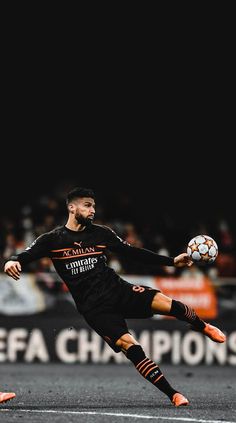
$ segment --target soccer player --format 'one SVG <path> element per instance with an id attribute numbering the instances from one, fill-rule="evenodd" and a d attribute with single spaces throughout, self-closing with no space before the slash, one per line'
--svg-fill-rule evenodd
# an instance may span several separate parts
<path id="1" fill-rule="evenodd" d="M 39 236 L 25 251 L 10 257 L 6 262 L 4 268 L 5 273 L 17 281 L 22 270 L 28 263 L 43 257 L 49 257 L 52 261 L 58 274 L 66 284 L 75 302 L 78 312 L 82 314 L 86 321 L 110 346 L 116 352 L 123 352 L 134 365 L 140 374 L 168 397 L 174 406 L 182 406 L 190 404 L 188 399 L 170 385 L 157 364 L 146 356 L 142 347 L 130 333 L 125 318 L 149 318 L 156 314 L 168 315 L 189 323 L 193 329 L 201 332 L 216 342 L 224 342 L 226 337 L 219 329 L 201 320 L 192 308 L 163 294 L 157 289 L 142 285 L 133 285 L 124 280 L 111 268 L 106 264 L 106 250 L 125 256 L 127 260 L 141 262 L 147 265 L 184 267 L 189 266 L 193 263 L 187 253 L 182 253 L 173 258 L 159 255 L 149 250 L 132 246 L 120 238 L 113 230 L 106 226 L 94 224 L 93 220 L 95 215 L 95 196 L 93 190 L 87 188 L 77 187 L 68 193 L 66 201 L 68 212 L 68 218 L 66 224 Z"/>
<path id="2" fill-rule="evenodd" d="M 3 403 L 4 403 L 14 398 L 15 398 L 16 394 L 12 392 L 0 392 L 0 404 Z"/>

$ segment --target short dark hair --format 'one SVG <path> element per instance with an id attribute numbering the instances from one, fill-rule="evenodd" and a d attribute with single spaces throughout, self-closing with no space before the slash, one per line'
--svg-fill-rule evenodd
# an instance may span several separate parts
<path id="1" fill-rule="evenodd" d="M 70 191 L 67 195 L 66 202 L 67 206 L 72 200 L 79 198 L 88 197 L 95 199 L 95 195 L 93 190 L 89 188 L 77 187 L 76 187 Z"/>

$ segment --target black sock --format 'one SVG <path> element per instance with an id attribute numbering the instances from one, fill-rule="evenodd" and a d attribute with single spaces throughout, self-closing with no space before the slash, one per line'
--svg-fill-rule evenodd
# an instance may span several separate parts
<path id="1" fill-rule="evenodd" d="M 143 377 L 150 382 L 161 391 L 167 395 L 171 400 L 173 396 L 177 391 L 173 389 L 163 375 L 158 365 L 150 359 L 146 357 L 145 353 L 140 345 L 132 345 L 128 350 L 126 354 L 127 358 L 132 361 L 136 368 Z"/>
<path id="2" fill-rule="evenodd" d="M 204 321 L 200 319 L 192 308 L 181 302 L 180 301 L 172 300 L 171 310 L 170 311 L 170 315 L 175 317 L 180 320 L 185 321 L 189 323 L 196 329 L 200 331 L 204 329 L 205 325 Z"/>

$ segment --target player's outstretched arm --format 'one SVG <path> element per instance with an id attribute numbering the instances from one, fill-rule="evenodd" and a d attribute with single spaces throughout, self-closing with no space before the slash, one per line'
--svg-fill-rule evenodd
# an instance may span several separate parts
<path id="1" fill-rule="evenodd" d="M 19 280 L 20 276 L 21 269 L 21 265 L 19 261 L 14 261 L 10 260 L 6 262 L 4 268 L 4 272 L 9 276 L 16 280 Z"/>
<path id="2" fill-rule="evenodd" d="M 193 263 L 193 262 L 190 257 L 189 257 L 187 253 L 181 253 L 181 254 L 175 257 L 174 258 L 174 266 L 177 267 L 183 267 L 187 266 L 190 267 Z"/>
<path id="3" fill-rule="evenodd" d="M 191 266 L 193 262 L 187 253 L 182 253 L 175 257 L 172 257 L 160 255 L 150 250 L 143 248 L 136 247 L 131 245 L 118 236 L 111 228 L 104 227 L 106 233 L 108 248 L 115 253 L 120 254 L 131 260 L 138 261 L 148 265 L 159 265 L 180 267 Z"/>

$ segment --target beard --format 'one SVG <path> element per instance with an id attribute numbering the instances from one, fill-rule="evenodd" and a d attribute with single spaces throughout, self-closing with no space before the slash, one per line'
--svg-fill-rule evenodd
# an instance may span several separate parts
<path id="1" fill-rule="evenodd" d="M 83 226 L 88 226 L 92 224 L 93 220 L 93 218 L 87 218 L 83 217 L 80 213 L 77 213 L 75 216 L 76 221 Z"/>

